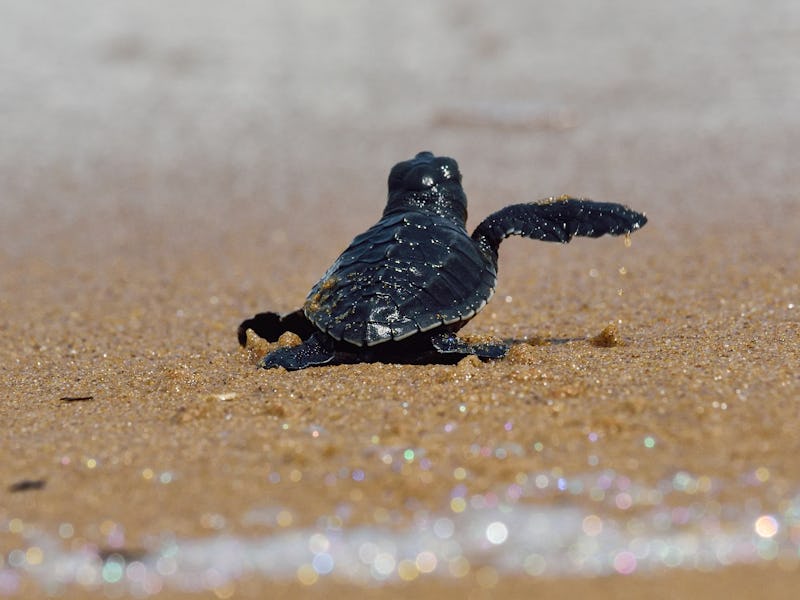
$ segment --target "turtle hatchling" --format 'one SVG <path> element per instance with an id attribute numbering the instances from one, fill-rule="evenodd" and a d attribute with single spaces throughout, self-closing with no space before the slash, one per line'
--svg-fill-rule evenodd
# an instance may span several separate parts
<path id="1" fill-rule="evenodd" d="M 484 359 L 500 359 L 509 351 L 506 343 L 497 342 L 470 344 L 455 333 L 487 305 L 494 292 L 497 278 L 499 244 L 508 236 L 517 235 L 544 241 L 568 243 L 574 236 L 628 235 L 647 224 L 646 216 L 621 205 L 562 196 L 534 203 L 513 204 L 490 215 L 469 235 L 466 229 L 467 202 L 458 165 L 452 158 L 421 152 L 413 158 L 394 165 L 388 177 L 388 200 L 381 219 L 365 232 L 357 236 L 310 291 L 302 308 L 284 315 L 271 312 L 260 313 L 242 322 L 238 329 L 239 342 L 246 346 L 248 329 L 272 342 L 288 330 L 302 337 L 302 345 L 282 347 L 267 354 L 259 363 L 262 368 L 282 367 L 291 371 L 313 366 L 360 362 L 397 362 L 402 363 L 455 362 L 469 354 Z"/>

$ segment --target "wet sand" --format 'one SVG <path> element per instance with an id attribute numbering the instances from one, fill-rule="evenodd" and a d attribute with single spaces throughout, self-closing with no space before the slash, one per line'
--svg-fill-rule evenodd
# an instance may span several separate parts
<path id="1" fill-rule="evenodd" d="M 19 60 L 9 69 L 0 155 L 0 399 L 0 594 L 128 597 L 132 571 L 116 580 L 96 557 L 149 565 L 163 597 L 256 597 L 268 595 L 547 597 L 571 593 L 601 597 L 790 597 L 800 582 L 800 410 L 800 275 L 799 76 L 796 46 L 800 16 L 790 1 L 757 10 L 742 1 L 701 9 L 688 2 L 657 8 L 622 2 L 611 9 L 514 6 L 490 13 L 477 2 L 454 9 L 265 7 L 225 15 L 211 3 L 166 9 L 91 6 L 43 19 L 22 2 L 12 3 L 0 37 Z M 511 239 L 501 246 L 498 293 L 463 332 L 513 341 L 510 357 L 497 362 L 464 361 L 456 366 L 348 365 L 290 373 L 255 369 L 256 353 L 237 348 L 237 323 L 261 310 L 291 311 L 349 241 L 379 217 L 389 167 L 423 149 L 456 157 L 464 174 L 472 226 L 501 206 L 565 193 L 624 203 L 647 213 L 649 222 L 627 248 L 621 239 L 577 240 L 566 246 Z M 422 560 L 394 564 L 362 580 L 308 561 L 278 574 L 245 568 L 241 576 L 170 577 L 166 548 L 197 539 L 269 540 L 289 532 L 325 535 L 326 543 L 359 530 L 402 536 L 444 519 L 458 525 L 496 510 L 509 538 L 483 540 L 495 549 L 439 558 L 433 574 Z M 515 515 L 566 507 L 578 514 L 585 538 L 602 538 L 592 523 L 621 533 L 628 548 L 607 556 L 585 550 L 586 562 L 505 567 L 503 551 L 513 543 Z M 651 562 L 656 538 L 678 532 L 709 544 L 739 525 L 752 537 L 676 564 Z M 94 556 L 93 568 L 53 582 L 52 568 L 78 556 Z M 591 341 L 612 323 L 621 344 Z M 651 546 L 638 554 L 637 535 Z"/>

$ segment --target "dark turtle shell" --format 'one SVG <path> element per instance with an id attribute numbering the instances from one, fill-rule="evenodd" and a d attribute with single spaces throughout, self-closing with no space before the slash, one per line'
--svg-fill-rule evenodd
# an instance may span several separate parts
<path id="1" fill-rule="evenodd" d="M 464 226 L 455 219 L 425 212 L 400 211 L 387 214 L 375 225 L 357 237 L 312 289 L 304 305 L 305 314 L 318 328 L 337 340 L 342 340 L 358 346 L 371 346 L 392 340 L 400 340 L 419 332 L 446 326 L 456 329 L 482 309 L 493 295 L 496 282 L 496 268 L 469 236 Z"/>

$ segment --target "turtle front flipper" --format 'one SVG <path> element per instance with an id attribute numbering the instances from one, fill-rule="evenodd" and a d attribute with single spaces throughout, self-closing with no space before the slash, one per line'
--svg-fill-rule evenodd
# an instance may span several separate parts
<path id="1" fill-rule="evenodd" d="M 446 331 L 442 331 L 432 335 L 430 339 L 432 346 L 438 353 L 446 355 L 455 355 L 459 357 L 464 356 L 474 355 L 482 359 L 498 359 L 502 358 L 507 354 L 509 347 L 505 344 L 501 342 L 478 344 L 469 344 L 452 332 Z"/>
<path id="2" fill-rule="evenodd" d="M 613 235 L 629 234 L 647 224 L 646 216 L 620 204 L 599 202 L 562 196 L 540 202 L 510 205 L 488 216 L 473 232 L 472 237 L 480 246 L 496 254 L 500 242 L 513 234 L 540 240 L 567 243 L 575 236 L 598 237 L 606 234 Z"/>
<path id="3" fill-rule="evenodd" d="M 237 329 L 237 337 L 240 345 L 245 346 L 247 342 L 246 331 L 251 328 L 258 336 L 274 343 L 283 333 L 290 331 L 305 339 L 317 330 L 306 317 L 301 308 L 284 316 L 274 312 L 257 313 L 254 317 L 244 320 Z"/>
<path id="4" fill-rule="evenodd" d="M 313 366 L 318 366 L 333 363 L 336 356 L 333 339 L 321 332 L 316 332 L 301 344 L 293 347 L 283 347 L 267 354 L 259 362 L 259 366 L 265 369 L 283 367 L 287 370 L 298 370 Z"/>

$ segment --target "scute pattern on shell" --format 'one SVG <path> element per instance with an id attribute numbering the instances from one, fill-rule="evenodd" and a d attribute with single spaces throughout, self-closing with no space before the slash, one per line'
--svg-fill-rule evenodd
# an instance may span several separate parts
<path id="1" fill-rule="evenodd" d="M 367 231 L 357 237 L 311 290 L 303 308 L 308 319 L 333 338 L 361 346 L 371 346 L 391 340 L 401 340 L 419 331 L 426 331 L 441 325 L 455 324 L 470 318 L 484 307 L 494 292 L 497 273 L 491 262 L 481 255 L 478 246 L 472 243 L 464 227 L 451 220 L 428 214 L 406 212 L 387 216 Z"/>

